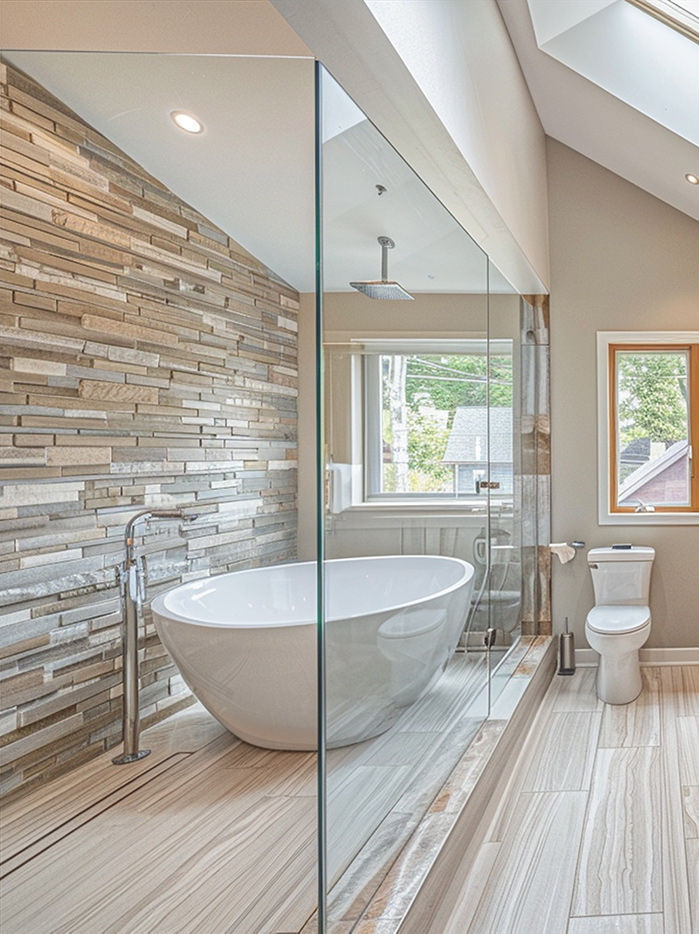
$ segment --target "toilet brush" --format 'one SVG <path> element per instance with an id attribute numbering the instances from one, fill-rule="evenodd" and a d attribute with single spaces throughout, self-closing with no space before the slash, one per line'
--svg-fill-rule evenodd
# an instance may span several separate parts
<path id="1" fill-rule="evenodd" d="M 575 672 L 575 661 L 574 634 L 569 631 L 568 616 L 565 619 L 565 632 L 560 635 L 559 640 L 559 675 L 573 675 Z"/>

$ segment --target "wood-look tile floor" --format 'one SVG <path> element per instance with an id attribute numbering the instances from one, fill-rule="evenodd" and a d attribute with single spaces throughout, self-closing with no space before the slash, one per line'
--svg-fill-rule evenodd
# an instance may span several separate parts
<path id="1" fill-rule="evenodd" d="M 115 768 L 109 754 L 95 760 L 4 808 L 1 847 L 3 879 L 2 932 L 11 934 L 296 934 L 316 908 L 317 841 L 316 754 L 272 751 L 249 746 L 228 733 L 197 705 L 145 732 L 142 745 L 152 748 L 152 754 L 139 762 Z M 456 656 L 433 691 L 411 708 L 391 730 L 375 739 L 328 753 L 328 823 L 330 874 L 341 906 L 369 898 L 483 720 L 468 706 L 482 697 L 484 657 Z"/>
<path id="2" fill-rule="evenodd" d="M 508 789 L 468 877 L 456 873 L 447 904 L 452 906 L 432 934 L 699 934 L 699 666 L 643 668 L 644 691 L 634 703 L 623 706 L 606 705 L 596 699 L 596 669 L 579 669 L 573 677 L 554 677 L 511 778 Z"/>

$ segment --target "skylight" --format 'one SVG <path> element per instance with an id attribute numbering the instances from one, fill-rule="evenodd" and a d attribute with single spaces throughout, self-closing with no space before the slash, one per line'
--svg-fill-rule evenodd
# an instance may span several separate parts
<path id="1" fill-rule="evenodd" d="M 527 0 L 531 13 L 538 46 L 544 52 L 694 146 L 699 146 L 699 122 L 697 118 L 696 90 L 699 86 L 699 0 L 568 0 L 558 3 L 547 0 Z M 673 28 L 668 28 L 661 22 L 660 7 L 682 13 L 685 24 L 681 30 L 673 16 Z M 692 160 L 682 172 L 696 171 Z M 693 20 L 696 25 L 690 35 L 689 25 Z"/>
<path id="2" fill-rule="evenodd" d="M 627 0 L 629 2 L 695 41 L 699 43 L 699 0 Z"/>

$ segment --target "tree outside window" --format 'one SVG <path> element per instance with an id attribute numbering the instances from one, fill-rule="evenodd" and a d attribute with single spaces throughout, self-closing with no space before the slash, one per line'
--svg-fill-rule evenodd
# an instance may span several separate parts
<path id="1" fill-rule="evenodd" d="M 489 360 L 484 353 L 461 354 L 384 354 L 380 355 L 382 453 L 381 492 L 391 494 L 422 493 L 456 494 L 465 491 L 459 487 L 459 472 L 455 461 L 446 462 L 445 457 L 458 412 L 460 425 L 468 424 L 471 411 L 474 438 L 469 457 L 473 470 L 483 473 L 488 467 L 488 430 L 482 415 L 488 405 L 508 410 L 510 414 L 510 435 L 513 398 L 512 353 L 491 355 Z M 510 463 L 504 467 L 512 473 L 511 453 Z"/>
<path id="2" fill-rule="evenodd" d="M 696 372 L 699 345 L 677 346 L 610 345 L 611 413 L 613 426 L 610 462 L 612 511 L 696 509 L 696 483 L 694 478 L 691 440 L 693 419 L 697 419 L 699 378 Z"/>

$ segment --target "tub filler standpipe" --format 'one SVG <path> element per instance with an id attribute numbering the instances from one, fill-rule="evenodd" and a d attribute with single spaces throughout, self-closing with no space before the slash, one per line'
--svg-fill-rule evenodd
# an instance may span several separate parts
<path id="1" fill-rule="evenodd" d="M 133 516 L 126 525 L 124 535 L 125 557 L 121 572 L 121 590 L 124 609 L 124 628 L 122 642 L 123 664 L 123 754 L 112 759 L 113 764 L 120 765 L 140 760 L 150 754 L 150 749 L 139 750 L 140 719 L 139 714 L 138 620 L 138 611 L 145 599 L 145 582 L 142 559 L 137 556 L 135 550 L 135 526 L 142 521 L 169 519 L 184 519 L 180 509 L 164 510 L 143 510 Z M 197 517 L 190 515 L 185 520 L 190 521 Z"/>

